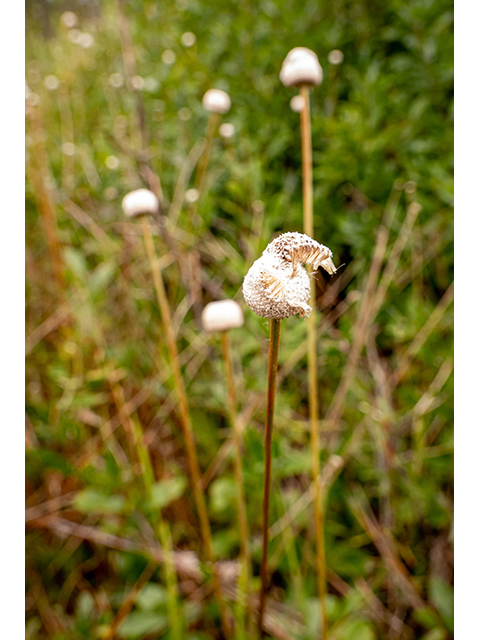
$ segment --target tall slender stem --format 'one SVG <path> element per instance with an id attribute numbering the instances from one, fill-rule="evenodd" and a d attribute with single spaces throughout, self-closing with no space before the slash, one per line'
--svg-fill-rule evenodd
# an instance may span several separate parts
<path id="1" fill-rule="evenodd" d="M 309 407 L 311 438 L 312 466 L 312 474 L 314 490 L 314 513 L 316 548 L 316 561 L 317 579 L 321 616 L 322 640 L 327 640 L 328 630 L 326 603 L 326 593 L 327 589 L 325 557 L 323 503 L 320 469 L 320 455 L 321 449 L 318 425 L 318 389 L 316 339 L 316 301 L 314 281 L 311 288 L 310 305 L 312 309 L 307 326 L 309 397 Z M 301 113 L 303 200 L 304 233 L 312 237 L 314 236 L 313 213 L 312 147 L 311 140 L 309 89 L 308 85 L 301 85 L 300 94 L 303 98 L 303 107 Z"/>
<path id="2" fill-rule="evenodd" d="M 230 353 L 228 331 L 221 331 L 222 348 L 228 394 L 228 412 L 233 434 L 234 445 L 233 454 L 234 470 L 237 488 L 237 502 L 243 569 L 243 583 L 239 588 L 241 603 L 239 614 L 242 628 L 238 630 L 238 637 L 243 637 L 244 629 L 244 615 L 246 606 L 248 613 L 248 619 L 251 620 L 251 611 L 249 595 L 250 591 L 250 575 L 251 559 L 248 538 L 248 525 L 241 459 L 242 453 L 242 436 L 237 417 L 235 388 Z"/>
<path id="3" fill-rule="evenodd" d="M 260 572 L 261 583 L 258 616 L 258 628 L 261 636 L 263 634 L 263 618 L 265 609 L 268 572 L 267 562 L 268 558 L 269 528 L 269 510 L 271 475 L 272 448 L 274 408 L 275 399 L 278 358 L 281 324 L 281 320 L 277 319 L 271 319 L 270 324 L 270 336 L 267 391 L 267 409 L 265 431 L 264 458 L 265 459 L 264 474 L 263 509 L 262 534 L 262 556 Z"/>
<path id="4" fill-rule="evenodd" d="M 212 144 L 218 119 L 218 113 L 210 112 L 207 124 L 207 128 L 204 141 L 204 147 L 203 152 L 198 164 L 195 182 L 195 187 L 201 193 L 210 156 Z"/>
<path id="5" fill-rule="evenodd" d="M 194 438 L 186 394 L 181 373 L 176 342 L 172 324 L 171 313 L 161 273 L 158 267 L 158 263 L 148 218 L 143 216 L 143 232 L 145 244 L 151 267 L 153 279 L 166 337 L 167 347 L 170 355 L 178 401 L 181 423 L 185 444 L 194 498 L 200 522 L 201 534 L 207 558 L 211 564 L 215 594 L 219 606 L 223 633 L 227 639 L 230 635 L 230 627 L 227 616 L 226 608 L 221 591 L 220 584 L 215 564 L 215 558 L 207 509 L 202 487 L 200 469 L 196 453 Z"/>

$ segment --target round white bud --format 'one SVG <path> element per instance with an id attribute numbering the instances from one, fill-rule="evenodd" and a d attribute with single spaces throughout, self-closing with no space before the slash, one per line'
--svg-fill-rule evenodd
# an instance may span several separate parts
<path id="1" fill-rule="evenodd" d="M 241 327 L 244 323 L 244 318 L 242 309 L 238 303 L 233 300 L 224 300 L 216 302 L 212 302 L 206 305 L 202 313 L 202 324 L 205 331 L 213 332 L 218 331 L 226 331 L 234 328 Z"/>
<path id="2" fill-rule="evenodd" d="M 74 12 L 70 11 L 66 11 L 61 15 L 60 19 L 63 25 L 68 28 L 72 28 L 76 27 L 78 23 L 78 19 L 76 14 Z"/>
<path id="3" fill-rule="evenodd" d="M 175 62 L 176 58 L 176 54 L 172 50 L 166 49 L 162 54 L 161 58 L 163 63 L 169 65 L 173 64 Z"/>
<path id="4" fill-rule="evenodd" d="M 194 33 L 190 32 L 186 32 L 182 34 L 181 39 L 182 44 L 186 47 L 190 47 L 194 45 L 196 41 L 196 37 Z"/>
<path id="5" fill-rule="evenodd" d="M 291 99 L 290 104 L 290 108 L 295 112 L 299 113 L 303 110 L 304 104 L 304 100 L 303 96 L 299 95 L 296 95 Z"/>
<path id="6" fill-rule="evenodd" d="M 122 206 L 124 213 L 127 217 L 133 217 L 145 214 L 156 214 L 159 210 L 159 201 L 155 194 L 149 190 L 145 189 L 137 189 L 127 194 L 123 199 Z"/>
<path id="7" fill-rule="evenodd" d="M 219 128 L 219 133 L 221 137 L 226 138 L 232 138 L 235 133 L 235 128 L 233 124 L 229 123 L 222 123 Z"/>
<path id="8" fill-rule="evenodd" d="M 192 188 L 187 190 L 185 196 L 185 200 L 189 203 L 194 203 L 198 201 L 200 194 L 198 190 L 194 188 Z"/>
<path id="9" fill-rule="evenodd" d="M 94 36 L 91 34 L 86 32 L 82 32 L 78 38 L 78 43 L 82 48 L 87 49 L 91 48 L 93 46 L 94 42 Z"/>
<path id="10" fill-rule="evenodd" d="M 339 65 L 343 62 L 344 58 L 344 53 L 340 50 L 335 49 L 335 50 L 330 51 L 328 55 L 328 62 L 333 65 Z"/>
<path id="11" fill-rule="evenodd" d="M 209 89 L 203 97 L 202 103 L 205 109 L 208 111 L 221 114 L 228 112 L 231 106 L 231 100 L 228 94 L 222 90 L 214 89 Z"/>
<path id="12" fill-rule="evenodd" d="M 280 75 L 280 79 L 285 86 L 298 86 L 303 84 L 312 85 L 316 85 L 322 83 L 323 73 L 317 55 L 312 51 L 304 47 L 296 47 L 289 52 L 283 63 Z"/>
<path id="13" fill-rule="evenodd" d="M 60 82 L 57 76 L 53 75 L 47 75 L 44 79 L 43 83 L 46 88 L 50 91 L 55 91 L 60 86 Z"/>

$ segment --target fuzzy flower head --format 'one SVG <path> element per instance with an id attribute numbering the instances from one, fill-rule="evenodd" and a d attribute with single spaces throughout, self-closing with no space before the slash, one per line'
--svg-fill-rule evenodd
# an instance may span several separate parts
<path id="1" fill-rule="evenodd" d="M 273 319 L 282 319 L 298 314 L 302 317 L 310 315 L 311 309 L 308 303 L 310 298 L 310 278 L 303 265 L 311 265 L 316 271 L 320 266 L 330 274 L 335 274 L 336 270 L 330 249 L 320 244 L 308 236 L 297 232 L 289 232 L 281 235 L 271 242 L 264 251 L 261 257 L 255 261 L 245 277 L 243 284 L 243 293 L 246 303 L 254 312 L 263 317 Z"/>
<path id="2" fill-rule="evenodd" d="M 226 331 L 234 328 L 241 327 L 244 323 L 243 311 L 239 304 L 232 299 L 213 302 L 207 304 L 202 313 L 202 323 L 204 330 L 209 332 L 222 331 Z"/>
<path id="3" fill-rule="evenodd" d="M 231 106 L 231 100 L 228 94 L 222 90 L 216 89 L 210 89 L 204 94 L 202 102 L 204 108 L 208 111 L 221 114 L 228 112 Z"/>
<path id="4" fill-rule="evenodd" d="M 299 86 L 303 84 L 314 85 L 321 84 L 323 77 L 323 73 L 317 55 L 309 49 L 304 47 L 296 47 L 289 52 L 284 60 L 280 74 L 280 80 L 286 86 Z"/>
<path id="5" fill-rule="evenodd" d="M 123 199 L 122 206 L 124 213 L 127 217 L 133 217 L 145 214 L 156 214 L 159 210 L 159 201 L 155 194 L 149 190 L 145 189 L 137 189 L 127 194 Z"/>

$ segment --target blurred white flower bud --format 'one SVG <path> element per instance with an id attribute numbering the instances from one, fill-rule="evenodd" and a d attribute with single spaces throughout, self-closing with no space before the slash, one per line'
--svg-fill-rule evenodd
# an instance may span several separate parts
<path id="1" fill-rule="evenodd" d="M 215 89 L 209 89 L 203 97 L 202 103 L 205 109 L 212 112 L 222 114 L 228 112 L 231 106 L 231 100 L 227 93 L 221 90 Z"/>
<path id="2" fill-rule="evenodd" d="M 174 63 L 176 59 L 176 55 L 172 50 L 166 49 L 162 54 L 161 58 L 163 63 L 166 64 L 170 65 Z"/>
<path id="3" fill-rule="evenodd" d="M 280 75 L 280 79 L 285 86 L 298 86 L 303 84 L 316 85 L 321 83 L 323 76 L 322 69 L 319 63 L 317 55 L 312 51 L 304 47 L 296 47 L 289 52 L 283 63 Z"/>
<path id="4" fill-rule="evenodd" d="M 124 213 L 127 217 L 133 217 L 145 214 L 156 214 L 159 210 L 159 202 L 155 194 L 149 190 L 145 189 L 137 189 L 127 194 L 123 199 L 122 206 Z"/>
<path id="5" fill-rule="evenodd" d="M 70 29 L 76 27 L 78 23 L 78 19 L 76 14 L 74 12 L 70 11 L 66 11 L 61 15 L 60 19 L 63 25 L 68 28 Z"/>
<path id="6" fill-rule="evenodd" d="M 68 37 L 71 42 L 75 44 L 79 44 L 81 39 L 82 33 L 79 29 L 75 28 L 68 32 Z"/>
<path id="7" fill-rule="evenodd" d="M 303 96 L 299 95 L 296 95 L 291 99 L 290 104 L 292 111 L 299 113 L 303 110 L 304 104 L 304 100 Z"/>
<path id="8" fill-rule="evenodd" d="M 194 188 L 190 188 L 192 189 L 188 189 L 185 195 L 185 200 L 189 203 L 194 203 L 199 200 L 199 195 L 200 195 L 198 190 Z"/>
<path id="9" fill-rule="evenodd" d="M 124 81 L 123 75 L 120 73 L 116 72 L 116 73 L 111 74 L 109 78 L 109 83 L 112 87 L 116 88 L 120 88 L 123 85 Z"/>
<path id="10" fill-rule="evenodd" d="M 106 158 L 105 163 L 108 169 L 112 170 L 116 170 L 120 166 L 120 162 L 118 158 L 118 157 L 111 155 Z"/>
<path id="11" fill-rule="evenodd" d="M 202 313 L 202 324 L 205 331 L 213 332 L 216 331 L 225 331 L 242 326 L 244 322 L 243 312 L 239 304 L 233 300 L 224 300 L 207 304 Z"/>
<path id="12" fill-rule="evenodd" d="M 93 46 L 94 42 L 94 37 L 91 33 L 82 32 L 78 38 L 78 42 L 77 42 L 82 48 L 87 49 L 91 48 Z"/>
<path id="13" fill-rule="evenodd" d="M 46 88 L 50 91 L 52 91 L 56 90 L 60 86 L 60 82 L 56 75 L 47 75 L 44 79 L 43 83 Z"/>
<path id="14" fill-rule="evenodd" d="M 253 311 L 262 317 L 281 319 L 289 317 L 298 313 L 301 317 L 308 316 L 312 310 L 308 303 L 310 296 L 310 278 L 302 264 L 309 264 L 316 270 L 320 266 L 331 274 L 336 273 L 336 268 L 333 262 L 331 251 L 308 236 L 297 232 L 284 233 L 270 243 L 264 251 L 262 255 L 252 266 L 245 277 L 243 284 L 243 294 L 246 302 Z"/>
<path id="15" fill-rule="evenodd" d="M 333 65 L 339 65 L 343 62 L 344 58 L 344 55 L 342 51 L 336 49 L 331 51 L 330 51 L 328 55 L 328 62 Z"/>
<path id="16" fill-rule="evenodd" d="M 221 137 L 226 138 L 232 138 L 235 133 L 235 128 L 233 124 L 229 123 L 222 123 L 219 128 L 219 133 Z"/>
<path id="17" fill-rule="evenodd" d="M 135 75 L 128 79 L 128 83 L 132 89 L 137 90 L 139 91 L 143 89 L 145 83 L 144 78 L 138 75 Z"/>
<path id="18" fill-rule="evenodd" d="M 190 47 L 194 45 L 196 41 L 196 37 L 194 33 L 190 32 L 186 32 L 182 34 L 181 39 L 182 44 L 186 47 Z"/>

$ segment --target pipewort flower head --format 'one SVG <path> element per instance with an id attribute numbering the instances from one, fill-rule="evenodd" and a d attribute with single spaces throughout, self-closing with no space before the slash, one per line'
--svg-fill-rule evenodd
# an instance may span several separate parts
<path id="1" fill-rule="evenodd" d="M 312 85 L 316 85 L 321 83 L 323 78 L 323 73 L 317 55 L 309 49 L 304 47 L 296 47 L 289 52 L 284 60 L 280 74 L 280 80 L 286 86 L 299 86 L 303 84 Z"/>
<path id="2" fill-rule="evenodd" d="M 233 300 L 223 300 L 221 301 L 211 302 L 206 305 L 202 313 L 202 323 L 204 330 L 210 332 L 221 331 L 225 331 L 243 326 L 244 322 L 243 311 L 239 304 Z"/>
<path id="3" fill-rule="evenodd" d="M 145 189 L 137 189 L 127 194 L 123 199 L 122 206 L 124 213 L 127 217 L 133 217 L 145 214 L 156 214 L 159 210 L 159 202 L 157 196 L 149 190 Z"/>
<path id="4" fill-rule="evenodd" d="M 271 242 L 264 251 L 261 257 L 255 261 L 245 277 L 243 284 L 243 293 L 246 303 L 254 312 L 263 317 L 273 319 L 283 319 L 299 313 L 300 317 L 308 316 L 312 310 L 308 303 L 310 298 L 310 278 L 303 264 L 311 265 L 316 271 L 320 266 L 332 275 L 336 273 L 336 268 L 332 259 L 332 252 L 328 248 L 306 235 L 296 232 L 290 232 L 281 235 Z"/>
<path id="5" fill-rule="evenodd" d="M 231 106 L 231 100 L 228 94 L 222 90 L 216 89 L 209 89 L 204 95 L 202 101 L 204 108 L 208 111 L 221 114 L 228 112 Z"/>

